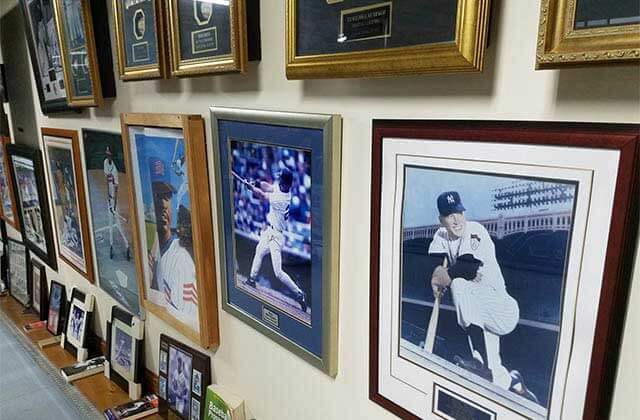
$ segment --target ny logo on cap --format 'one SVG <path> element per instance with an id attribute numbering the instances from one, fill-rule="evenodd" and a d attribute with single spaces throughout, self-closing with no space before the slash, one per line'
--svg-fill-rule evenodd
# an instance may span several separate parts
<path id="1" fill-rule="evenodd" d="M 449 204 L 454 204 L 455 202 L 455 201 L 454 197 L 450 194 L 448 195 L 447 196 L 447 200 Z"/>

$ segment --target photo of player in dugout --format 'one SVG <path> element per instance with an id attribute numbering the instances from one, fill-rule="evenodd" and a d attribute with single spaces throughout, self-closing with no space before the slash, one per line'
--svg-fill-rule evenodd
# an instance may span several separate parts
<path id="1" fill-rule="evenodd" d="M 404 199 L 402 217 L 402 280 L 400 356 L 417 360 L 426 368 L 434 362 L 511 401 L 543 413 L 547 412 L 551 398 L 561 321 L 563 293 L 577 189 L 574 183 L 557 180 L 521 178 L 409 166 L 405 168 Z M 428 343 L 429 321 L 438 295 L 440 308 L 432 349 Z"/>
<path id="2" fill-rule="evenodd" d="M 189 418 L 191 389 L 192 361 L 191 356 L 170 345 L 169 350 L 168 395 L 168 405 L 182 415 L 182 418 Z"/>
<path id="3" fill-rule="evenodd" d="M 235 287 L 281 310 L 296 319 L 310 326 L 312 312 L 311 303 L 311 155 L 309 151 L 254 142 L 231 140 L 230 149 L 232 159 L 230 177 L 232 181 L 234 238 L 236 260 Z"/>

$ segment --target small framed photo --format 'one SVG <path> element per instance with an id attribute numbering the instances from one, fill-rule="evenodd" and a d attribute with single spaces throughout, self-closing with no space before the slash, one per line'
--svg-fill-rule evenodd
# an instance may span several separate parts
<path id="1" fill-rule="evenodd" d="M 58 252 L 61 259 L 67 263 L 90 282 L 94 283 L 94 276 L 92 250 L 89 238 L 89 231 L 86 205 L 84 179 L 81 162 L 80 148 L 77 131 L 48 128 L 42 128 L 42 132 L 47 173 L 49 181 L 49 196 L 53 204 L 55 230 L 58 242 Z"/>
<path id="2" fill-rule="evenodd" d="M 121 118 L 126 167 L 130 170 L 129 190 L 132 213 L 138 275 L 145 308 L 203 347 L 217 347 L 219 339 L 215 266 L 214 262 L 210 196 L 208 184 L 204 124 L 200 115 L 136 114 L 122 114 Z"/>
<path id="3" fill-rule="evenodd" d="M 67 317 L 65 332 L 60 345 L 77 357 L 78 361 L 85 361 L 88 355 L 88 351 L 86 347 L 88 331 L 92 316 L 94 303 L 94 296 L 81 292 L 78 288 L 73 288 L 72 290 Z"/>
<path id="4" fill-rule="evenodd" d="M 109 31 L 106 1 L 95 2 L 88 0 L 52 0 L 54 4 L 55 18 L 60 48 L 59 54 L 67 83 L 66 95 L 68 104 L 73 107 L 97 107 L 102 106 L 105 98 L 115 97 L 115 84 L 113 74 Z"/>
<path id="5" fill-rule="evenodd" d="M 86 186 L 85 196 L 87 197 L 88 223 L 94 256 L 95 277 L 100 288 L 136 317 L 144 320 L 144 314 L 141 308 L 141 295 L 137 278 L 133 247 L 132 210 L 130 206 L 128 171 L 125 165 L 124 150 L 120 133 L 87 129 L 83 129 L 81 150 Z"/>
<path id="6" fill-rule="evenodd" d="M 62 334 L 65 323 L 66 313 L 66 290 L 64 285 L 54 280 L 51 280 L 49 295 L 47 322 L 47 330 L 55 336 Z"/>
<path id="7" fill-rule="evenodd" d="M 55 247 L 50 219 L 48 198 L 41 154 L 39 150 L 22 145 L 8 144 L 6 146 L 12 182 L 17 192 L 15 196 L 23 239 L 28 248 L 52 269 L 57 270 L 57 264 Z"/>
<path id="8" fill-rule="evenodd" d="M 106 356 L 109 363 L 109 369 L 104 371 L 106 375 L 128 393 L 131 399 L 139 399 L 142 391 L 143 368 L 144 322 L 133 316 L 117 306 L 112 306 L 111 320 L 107 322 L 107 352 Z"/>
<path id="9" fill-rule="evenodd" d="M 210 357 L 191 348 L 161 333 L 160 340 L 160 352 L 168 354 L 168 368 L 166 373 L 160 371 L 159 382 L 160 411 L 169 410 L 179 418 L 185 420 L 199 419 L 204 417 L 205 396 L 202 390 L 211 384 L 211 374 Z M 199 394 L 195 392 L 193 382 L 194 374 L 200 379 Z"/>
<path id="10" fill-rule="evenodd" d="M 0 218 L 12 226 L 17 230 L 20 230 L 20 227 L 14 192 L 15 192 L 13 181 L 10 173 L 8 159 L 6 150 L 6 146 L 11 143 L 10 137 L 0 136 L 0 193 L 2 202 L 2 206 L 0 208 Z"/>
<path id="11" fill-rule="evenodd" d="M 44 114 L 67 111 L 70 109 L 67 103 L 67 90 L 60 52 L 59 42 L 57 34 L 54 10 L 54 0 L 20 0 L 24 17 L 27 43 L 33 71 L 41 109 Z"/>
<path id="12" fill-rule="evenodd" d="M 223 309 L 229 312 L 332 376 L 337 373 L 337 327 L 339 236 L 339 206 L 341 147 L 341 116 L 263 111 L 212 107 L 211 114 L 215 161 L 219 171 L 216 177 L 220 245 L 218 259 L 222 267 Z"/>
<path id="13" fill-rule="evenodd" d="M 300 0 L 287 0 L 286 74 L 288 79 L 339 78 L 352 77 L 377 77 L 427 73 L 478 72 L 483 70 L 484 56 L 487 40 L 490 5 L 490 0 L 425 2 L 420 0 L 392 1 L 356 0 L 334 1 Z"/>
<path id="14" fill-rule="evenodd" d="M 471 418 L 502 418 L 533 419 L 582 418 L 594 420 L 605 417 L 615 368 L 616 352 L 622 329 L 617 317 L 624 313 L 637 219 L 637 177 L 640 159 L 640 125 L 533 122 L 433 121 L 374 121 L 372 159 L 370 329 L 370 399 L 405 419 L 457 417 L 461 409 Z"/>
<path id="15" fill-rule="evenodd" d="M 248 53 L 246 0 L 233 0 L 218 2 L 203 0 L 167 0 L 168 40 L 170 51 L 170 65 L 172 77 L 180 77 L 219 73 L 238 72 L 244 73 L 247 69 Z M 254 0 L 247 0 L 250 4 Z"/>
<path id="16" fill-rule="evenodd" d="M 27 276 L 27 262 L 29 257 L 29 253 L 27 248 L 23 242 L 17 241 L 11 238 L 8 238 L 6 249 L 8 265 L 8 282 L 10 295 L 14 297 L 19 302 L 24 306 L 30 306 L 32 293 L 29 284 Z"/>
<path id="17" fill-rule="evenodd" d="M 618 0 L 613 3 L 608 0 L 541 0 L 541 4 L 536 59 L 536 69 L 549 69 L 573 66 L 614 63 L 636 63 L 640 61 L 640 4 L 635 0 Z"/>
<path id="18" fill-rule="evenodd" d="M 48 298 L 48 287 L 45 266 L 36 259 L 32 257 L 29 261 L 27 276 L 32 292 L 31 306 L 38 315 L 40 320 L 47 320 L 49 299 Z"/>
<path id="19" fill-rule="evenodd" d="M 112 0 L 114 17 L 117 48 L 118 66 L 120 78 L 125 81 L 164 78 L 167 74 L 168 58 L 166 54 L 165 39 L 164 2 L 160 0 L 144 0 L 140 1 L 118 0 Z"/>

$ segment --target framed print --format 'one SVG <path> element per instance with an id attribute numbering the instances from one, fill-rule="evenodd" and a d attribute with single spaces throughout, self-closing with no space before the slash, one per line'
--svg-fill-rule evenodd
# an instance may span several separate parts
<path id="1" fill-rule="evenodd" d="M 6 249 L 9 269 L 8 274 L 9 293 L 19 302 L 24 306 L 29 306 L 31 302 L 31 292 L 27 277 L 27 261 L 29 257 L 28 251 L 24 244 L 21 242 L 8 238 Z"/>
<path id="2" fill-rule="evenodd" d="M 66 315 L 66 290 L 64 285 L 52 279 L 50 287 L 47 321 L 47 330 L 55 336 L 62 334 L 65 323 Z"/>
<path id="3" fill-rule="evenodd" d="M 204 418 L 205 393 L 199 392 L 211 384 L 211 370 L 210 357 L 191 348 L 161 333 L 160 338 L 160 360 L 166 360 L 167 366 L 166 372 L 160 370 L 159 377 L 159 389 L 158 394 L 160 401 L 160 412 L 170 411 L 174 415 L 183 420 L 190 420 Z"/>
<path id="4" fill-rule="evenodd" d="M 40 320 L 44 320 L 47 319 L 49 298 L 47 285 L 46 270 L 45 266 L 39 262 L 34 258 L 30 258 L 27 270 L 27 278 L 32 292 L 31 307 L 38 315 Z"/>
<path id="5" fill-rule="evenodd" d="M 87 345 L 88 329 L 90 328 L 91 316 L 93 311 L 94 299 L 93 295 L 86 294 L 73 287 L 67 315 L 66 325 L 61 342 L 61 347 L 66 349 L 76 357 L 78 361 L 86 361 L 88 354 Z"/>
<path id="6" fill-rule="evenodd" d="M 618 0 L 614 2 L 607 0 L 541 0 L 541 8 L 536 57 L 536 69 L 544 69 L 593 64 L 640 62 L 640 4 L 635 0 Z"/>
<path id="7" fill-rule="evenodd" d="M 117 306 L 113 306 L 111 312 L 111 320 L 107 322 L 107 352 L 106 356 L 110 366 L 105 371 L 105 375 L 128 393 L 131 399 L 139 399 L 142 391 L 142 381 L 144 374 L 143 354 L 144 322 L 133 316 Z"/>
<path id="8" fill-rule="evenodd" d="M 10 137 L 0 136 L 0 164 L 0 191 L 2 203 L 0 210 L 0 214 L 1 218 L 12 226 L 17 230 L 20 230 L 19 220 L 17 214 L 17 210 L 14 195 L 14 188 L 8 167 L 8 160 L 6 152 L 6 145 L 11 144 Z"/>
<path id="9" fill-rule="evenodd" d="M 430 418 L 434 413 L 445 418 L 456 418 L 456 410 L 465 410 L 474 418 L 555 419 L 563 418 L 606 419 L 618 350 L 637 225 L 637 182 L 640 133 L 638 125 L 537 122 L 428 121 L 375 121 L 373 125 L 370 318 L 370 398 L 404 419 Z"/>
<path id="10" fill-rule="evenodd" d="M 17 208 L 24 242 L 29 248 L 33 252 L 43 261 L 53 269 L 57 271 L 57 263 L 49 213 L 49 206 L 46 191 L 42 160 L 40 151 L 23 145 L 8 144 L 6 148 L 13 185 L 16 187 Z"/>
<path id="11" fill-rule="evenodd" d="M 106 1 L 93 2 L 88 0 L 52 0 L 53 2 L 63 67 L 67 84 L 67 101 L 70 106 L 77 107 L 87 107 L 102 106 L 104 98 L 115 97 L 115 86 L 113 74 Z"/>
<path id="12" fill-rule="evenodd" d="M 87 190 L 85 194 L 88 199 L 88 216 L 95 261 L 94 264 L 98 286 L 128 311 L 141 319 L 144 315 L 141 309 L 140 295 L 132 246 L 132 213 L 129 203 L 129 186 L 128 173 L 125 164 L 121 133 L 82 129 L 82 149 L 84 169 Z"/>
<path id="13" fill-rule="evenodd" d="M 211 116 L 216 167 L 220 169 L 216 179 L 220 242 L 218 260 L 222 266 L 223 309 L 237 317 L 331 376 L 337 374 L 337 352 L 340 170 L 341 154 L 341 117 L 336 115 L 304 114 L 211 107 Z"/>
<path id="14" fill-rule="evenodd" d="M 54 0 L 20 0 L 20 2 L 25 20 L 26 37 L 40 103 L 41 110 L 45 114 L 56 112 L 68 111 L 67 96 L 65 78 L 56 27 L 54 11 Z"/>
<path id="15" fill-rule="evenodd" d="M 248 55 L 246 0 L 233 0 L 222 2 L 203 0 L 167 0 L 168 26 L 168 39 L 170 51 L 171 77 L 181 77 L 216 73 L 239 72 L 244 73 L 247 67 Z"/>
<path id="16" fill-rule="evenodd" d="M 121 114 L 121 118 L 126 167 L 130 170 L 129 191 L 132 214 L 137 271 L 145 309 L 153 313 L 188 337 L 204 347 L 217 347 L 219 340 L 215 267 L 214 263 L 211 210 L 203 119 L 197 115 L 138 114 Z"/>
<path id="17" fill-rule="evenodd" d="M 451 1 L 447 0 L 426 3 L 416 0 L 397 2 L 378 0 L 351 0 L 337 1 L 287 0 L 286 74 L 288 79 L 297 79 L 394 76 L 408 74 L 482 71 L 487 37 L 490 6 L 490 0 Z"/>
<path id="18" fill-rule="evenodd" d="M 166 76 L 167 59 L 165 45 L 164 10 L 164 2 L 160 0 L 112 0 L 114 17 L 117 48 L 118 66 L 120 77 L 124 81 L 162 78 Z"/>
<path id="19" fill-rule="evenodd" d="M 42 133 L 50 190 L 50 197 L 53 204 L 53 209 L 56 235 L 58 240 L 58 250 L 60 258 L 67 263 L 90 282 L 94 281 L 93 261 L 89 235 L 83 173 L 81 163 L 80 148 L 77 131 L 48 128 L 42 128 Z"/>

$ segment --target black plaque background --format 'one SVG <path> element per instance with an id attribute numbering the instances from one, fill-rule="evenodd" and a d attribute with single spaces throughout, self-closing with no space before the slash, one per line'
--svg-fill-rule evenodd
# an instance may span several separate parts
<path id="1" fill-rule="evenodd" d="M 230 10 L 229 6 L 224 6 L 212 3 L 213 11 L 212 17 L 207 25 L 199 26 L 196 21 L 194 15 L 194 0 L 178 0 L 178 15 L 180 35 L 180 55 L 182 60 L 197 59 L 231 54 L 230 29 Z M 191 32 L 212 27 L 217 27 L 217 50 L 199 54 L 193 54 L 191 47 Z"/>
<path id="2" fill-rule="evenodd" d="M 627 24 L 640 23 L 640 0 L 577 0 L 576 5 L 575 28 L 617 26 L 621 24 L 617 22 L 610 22 L 609 19 L 632 18 L 637 18 Z"/>
<path id="3" fill-rule="evenodd" d="M 342 10 L 365 6 L 371 6 L 386 2 L 382 0 L 347 0 L 330 5 L 324 0 L 296 0 L 297 37 L 296 55 L 300 56 L 362 51 L 410 46 L 451 41 L 455 40 L 455 29 L 457 9 L 457 0 L 392 0 L 392 20 L 391 37 L 341 43 L 337 42 L 340 32 L 340 18 Z"/>
<path id="4" fill-rule="evenodd" d="M 148 0 L 130 7 L 129 9 L 125 9 L 126 0 L 119 0 L 122 5 L 123 28 L 124 36 L 124 43 L 126 62 L 126 67 L 135 67 L 145 65 L 158 64 L 158 57 L 156 27 L 155 0 Z M 145 17 L 145 33 L 141 40 L 136 39 L 133 32 L 134 28 L 134 15 L 137 10 L 143 10 Z M 148 60 L 133 61 L 132 45 L 141 42 L 148 42 L 148 46 L 149 56 Z"/>

